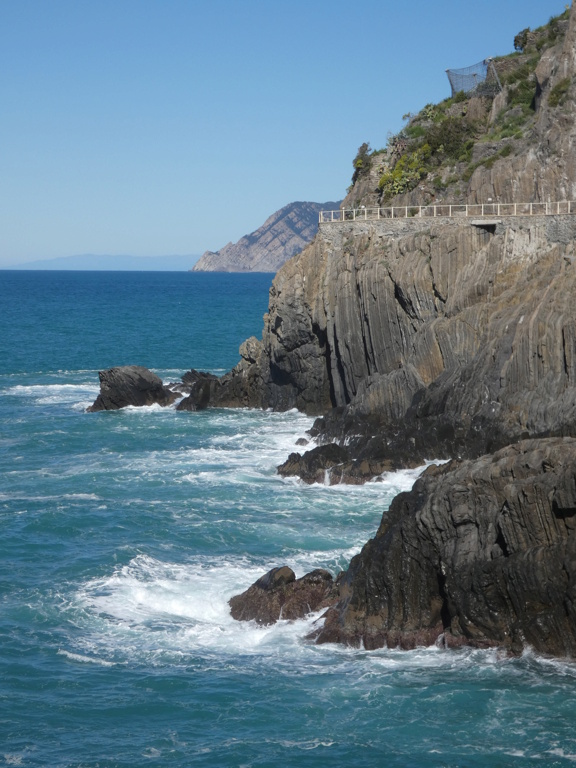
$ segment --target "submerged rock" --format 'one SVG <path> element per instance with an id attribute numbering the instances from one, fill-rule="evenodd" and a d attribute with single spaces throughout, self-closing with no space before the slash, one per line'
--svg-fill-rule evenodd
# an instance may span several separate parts
<path id="1" fill-rule="evenodd" d="M 166 387 L 158 376 L 146 368 L 141 366 L 130 365 L 113 368 L 99 372 L 100 386 L 100 393 L 93 404 L 86 411 L 93 412 L 105 410 L 116 410 L 130 405 L 135 406 L 148 406 L 154 404 L 165 406 L 174 402 L 180 395 Z"/>
<path id="2" fill-rule="evenodd" d="M 243 593 L 232 597 L 229 601 L 232 617 L 237 620 L 254 620 L 260 624 L 267 625 L 272 624 L 281 619 L 292 620 L 302 618 L 308 614 L 328 607 L 338 600 L 338 588 L 331 574 L 324 569 L 317 569 L 297 580 L 290 567 L 284 566 L 273 569 L 259 579 Z"/>

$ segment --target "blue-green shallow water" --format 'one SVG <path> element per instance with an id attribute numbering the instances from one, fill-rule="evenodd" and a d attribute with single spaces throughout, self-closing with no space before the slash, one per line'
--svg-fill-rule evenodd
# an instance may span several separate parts
<path id="1" fill-rule="evenodd" d="M 161 273 L 100 273 L 0 272 L 0 765 L 41 766 L 435 766 L 563 766 L 576 762 L 576 666 L 529 655 L 509 660 L 494 652 L 421 649 L 412 652 L 359 650 L 307 644 L 305 637 L 316 618 L 264 628 L 232 622 L 226 601 L 273 565 L 287 563 L 300 575 L 312 567 L 342 568 L 375 530 L 383 510 L 398 490 L 410 487 L 416 473 L 400 473 L 360 488 L 307 487 L 277 478 L 274 469 L 312 422 L 301 414 L 218 410 L 195 414 L 151 407 L 96 414 L 84 413 L 98 392 L 97 369 L 125 363 L 147 364 L 168 380 L 193 367 L 220 372 L 236 363 L 238 343 L 251 334 L 260 335 L 271 276 Z"/>

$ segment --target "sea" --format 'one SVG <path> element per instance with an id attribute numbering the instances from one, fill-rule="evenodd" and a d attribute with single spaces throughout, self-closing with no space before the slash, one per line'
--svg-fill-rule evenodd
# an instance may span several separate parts
<path id="1" fill-rule="evenodd" d="M 272 275 L 159 272 L 41 272 L 4 270 L 0 280 L 0 765 L 60 768 L 181 767 L 395 767 L 566 766 L 576 763 L 576 665 L 526 652 L 516 659 L 494 650 L 423 648 L 407 651 L 311 644 L 307 637 L 321 615 L 267 627 L 232 620 L 227 601 L 274 566 L 289 565 L 299 577 L 312 568 L 343 569 L 373 534 L 395 494 L 411 487 L 420 470 L 387 474 L 363 487 L 312 485 L 278 477 L 276 470 L 313 422 L 300 412 L 216 409 L 193 413 L 155 406 L 97 413 L 85 412 L 99 392 L 98 370 L 133 363 L 149 367 L 166 381 L 175 381 L 190 367 L 221 374 L 237 363 L 240 342 L 261 332 Z"/>

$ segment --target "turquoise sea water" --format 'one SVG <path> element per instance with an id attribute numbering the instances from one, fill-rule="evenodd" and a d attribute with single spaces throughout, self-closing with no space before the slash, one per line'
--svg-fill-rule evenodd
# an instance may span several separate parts
<path id="1" fill-rule="evenodd" d="M 264 628 L 231 620 L 226 601 L 274 565 L 289 564 L 299 575 L 316 566 L 338 571 L 373 533 L 393 494 L 412 485 L 416 472 L 397 473 L 360 488 L 308 486 L 280 479 L 274 470 L 312 423 L 306 416 L 246 410 L 185 413 L 155 407 L 94 414 L 84 412 L 98 392 L 98 369 L 129 363 L 143 364 L 172 380 L 191 367 L 220 373 L 238 362 L 237 345 L 250 334 L 260 335 L 271 276 L 188 273 L 98 273 L 0 272 L 0 765 L 100 768 L 123 766 L 566 766 L 576 762 L 576 666 L 531 655 L 512 660 L 493 652 L 423 649 L 407 652 L 310 645 L 305 638 L 316 618 Z"/>

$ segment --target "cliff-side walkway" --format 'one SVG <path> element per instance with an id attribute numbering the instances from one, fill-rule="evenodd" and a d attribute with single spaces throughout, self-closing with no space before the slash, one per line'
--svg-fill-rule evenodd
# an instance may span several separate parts
<path id="1" fill-rule="evenodd" d="M 329 211 L 319 211 L 319 223 L 334 223 L 346 221 L 355 221 L 424 218 L 467 218 L 556 215 L 576 214 L 576 201 L 562 201 L 560 202 L 523 203 L 450 204 L 439 204 L 424 206 L 401 206 L 378 208 L 368 208 L 364 207 Z"/>

